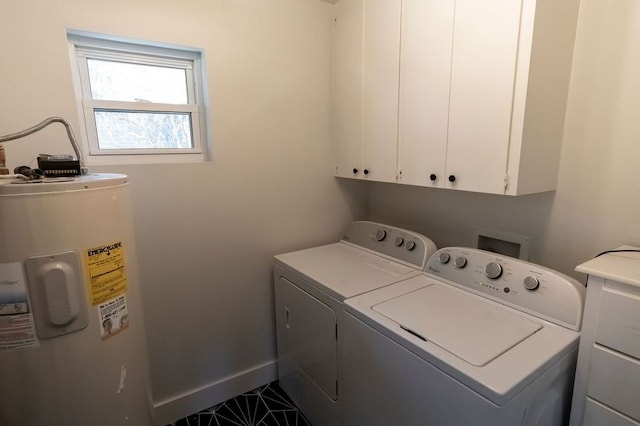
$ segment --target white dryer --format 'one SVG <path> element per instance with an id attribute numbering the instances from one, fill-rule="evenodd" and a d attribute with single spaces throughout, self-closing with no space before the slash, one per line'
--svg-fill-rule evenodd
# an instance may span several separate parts
<path id="1" fill-rule="evenodd" d="M 425 274 L 345 301 L 342 398 L 344 424 L 356 426 L 396 425 L 469 426 L 561 425 L 567 423 L 584 301 L 584 287 L 576 281 L 555 271 L 520 260 L 476 249 L 460 248 L 444 248 L 429 259 Z"/>
<path id="2" fill-rule="evenodd" d="M 424 236 L 410 231 L 372 222 L 358 221 L 349 224 L 341 240 L 336 243 L 274 256 L 274 280 L 276 316 L 278 362 L 278 374 L 280 385 L 313 425 L 324 426 L 338 425 L 340 421 L 341 391 L 341 366 L 343 303 L 345 299 L 421 274 L 427 260 L 436 250 L 434 243 Z"/>

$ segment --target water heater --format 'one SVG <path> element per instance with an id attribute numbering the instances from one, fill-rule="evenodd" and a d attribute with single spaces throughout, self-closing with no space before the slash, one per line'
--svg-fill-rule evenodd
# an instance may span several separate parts
<path id="1" fill-rule="evenodd" d="M 135 256 L 135 251 L 127 177 L 119 174 L 89 174 L 76 177 L 32 182 L 0 181 L 0 426 L 111 426 L 122 425 L 145 426 L 153 424 L 149 388 L 147 384 L 146 348 Z"/>

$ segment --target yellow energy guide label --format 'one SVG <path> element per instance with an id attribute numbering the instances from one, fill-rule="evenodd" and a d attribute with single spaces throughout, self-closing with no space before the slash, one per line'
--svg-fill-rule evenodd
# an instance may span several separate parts
<path id="1" fill-rule="evenodd" d="M 93 305 L 96 306 L 125 293 L 127 289 L 127 280 L 124 261 L 124 253 L 121 241 L 111 244 L 93 248 L 86 251 L 85 260 L 85 264 L 89 277 L 89 296 Z"/>

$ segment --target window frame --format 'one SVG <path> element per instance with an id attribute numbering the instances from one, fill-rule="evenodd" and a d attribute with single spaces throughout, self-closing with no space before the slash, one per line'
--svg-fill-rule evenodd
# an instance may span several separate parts
<path id="1" fill-rule="evenodd" d="M 147 42 L 73 30 L 66 30 L 72 63 L 76 101 L 81 121 L 84 125 L 81 134 L 88 165 L 105 164 L 181 162 L 208 161 L 209 146 L 207 142 L 206 93 L 203 75 L 203 53 L 201 49 Z M 173 104 L 150 102 L 135 102 L 93 99 L 91 91 L 87 59 L 103 60 L 142 65 L 160 66 L 185 70 L 188 104 Z M 99 146 L 94 112 L 104 110 L 128 113 L 168 113 L 189 114 L 191 131 L 192 148 L 156 148 L 106 149 Z"/>

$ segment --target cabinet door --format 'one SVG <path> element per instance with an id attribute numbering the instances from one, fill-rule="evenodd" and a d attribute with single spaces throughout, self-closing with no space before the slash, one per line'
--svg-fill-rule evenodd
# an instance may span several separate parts
<path id="1" fill-rule="evenodd" d="M 364 0 L 363 78 L 363 168 L 369 173 L 365 176 L 368 180 L 396 182 L 397 158 L 398 100 L 401 0 Z"/>
<path id="2" fill-rule="evenodd" d="M 464 190 L 503 194 L 508 155 L 512 105 L 520 24 L 521 2 L 510 0 L 456 0 L 456 9 L 453 45 L 446 172 L 447 176 L 455 176 L 455 183 L 446 182 L 447 187 Z"/>
<path id="3" fill-rule="evenodd" d="M 444 187 L 448 120 L 450 74 L 454 16 L 454 0 L 404 0 L 402 14 L 402 38 L 400 69 L 398 166 L 400 182 L 413 185 Z"/>
<path id="4" fill-rule="evenodd" d="M 363 6 L 363 0 L 342 0 L 336 6 L 335 23 L 333 45 L 334 62 L 333 75 L 334 86 L 333 93 L 333 103 L 334 141 L 336 145 L 336 176 L 343 177 L 360 177 L 364 176 L 362 172 L 362 80 Z"/>

